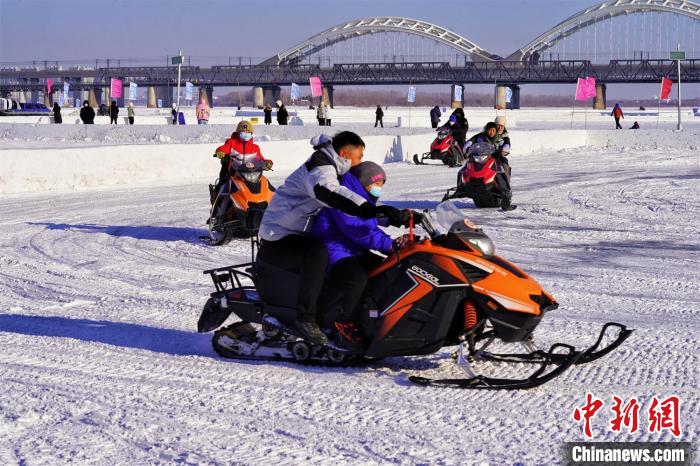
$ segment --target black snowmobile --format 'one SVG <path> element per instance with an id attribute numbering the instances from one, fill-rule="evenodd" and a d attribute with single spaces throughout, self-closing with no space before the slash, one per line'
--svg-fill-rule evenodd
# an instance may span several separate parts
<path id="1" fill-rule="evenodd" d="M 538 386 L 556 377 L 573 365 L 594 361 L 618 347 L 632 333 L 623 324 L 605 323 L 595 344 L 584 351 L 577 351 L 572 345 L 557 343 L 544 352 L 534 345 L 533 332 L 543 317 L 558 307 L 556 300 L 518 267 L 495 254 L 493 243 L 485 233 L 466 218 L 453 203 L 447 202 L 423 216 L 422 225 L 428 236 L 393 254 L 369 273 L 369 282 L 362 302 L 363 316 L 358 325 L 367 343 L 363 350 L 352 350 L 333 344 L 313 346 L 295 335 L 291 327 L 295 319 L 299 276 L 293 271 L 277 269 L 261 261 L 208 270 L 216 289 L 207 302 L 198 323 L 200 333 L 214 330 L 213 349 L 224 357 L 250 359 L 267 359 L 340 365 L 393 356 L 429 355 L 447 346 L 458 346 L 457 361 L 469 376 L 465 379 L 431 379 L 411 376 L 413 382 L 424 385 L 436 384 L 475 389 L 523 389 Z M 493 378 L 474 374 L 470 362 L 479 360 L 492 360 L 539 364 L 538 368 L 526 379 Z M 486 351 L 494 341 L 521 344 L 528 352 L 517 354 L 497 354 Z M 328 309 L 320 318 L 320 328 L 331 329 L 339 309 Z M 232 313 L 241 321 L 219 328 Z M 329 341 L 337 341 L 333 332 L 328 330 Z"/>

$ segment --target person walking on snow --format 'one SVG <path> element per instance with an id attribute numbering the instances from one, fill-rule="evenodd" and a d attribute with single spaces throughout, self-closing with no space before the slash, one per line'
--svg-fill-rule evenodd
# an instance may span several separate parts
<path id="1" fill-rule="evenodd" d="M 117 120 L 119 111 L 119 109 L 116 103 L 116 101 L 112 101 L 109 109 L 110 123 L 111 124 L 117 124 Z"/>
<path id="2" fill-rule="evenodd" d="M 616 125 L 616 129 L 623 129 L 620 123 L 620 118 L 624 119 L 624 116 L 623 112 L 619 103 L 616 103 L 611 113 L 611 116 L 613 116 L 615 120 Z"/>
<path id="3" fill-rule="evenodd" d="M 57 124 L 62 124 L 61 108 L 58 103 L 54 102 L 53 109 L 54 119 L 54 123 Z"/>
<path id="4" fill-rule="evenodd" d="M 208 122 L 210 115 L 210 108 L 206 101 L 201 99 L 196 108 L 196 116 L 198 125 L 204 125 L 208 124 Z"/>
<path id="5" fill-rule="evenodd" d="M 80 118 L 84 124 L 94 124 L 95 114 L 95 110 L 89 105 L 89 101 L 85 100 L 82 107 L 80 111 Z"/>
<path id="6" fill-rule="evenodd" d="M 441 116 L 441 112 L 439 106 L 436 105 L 431 109 L 430 113 L 431 127 L 435 129 L 436 128 L 438 127 L 439 121 Z"/>
<path id="7" fill-rule="evenodd" d="M 127 109 L 128 115 L 127 113 L 129 124 L 129 125 L 133 125 L 135 120 L 135 112 L 133 102 L 129 102 Z"/>
<path id="8" fill-rule="evenodd" d="M 267 125 L 271 125 L 272 121 L 272 108 L 268 103 L 264 108 L 264 124 Z"/>
<path id="9" fill-rule="evenodd" d="M 383 119 L 384 113 L 380 105 L 377 105 L 377 107 L 375 113 L 375 122 L 374 127 L 376 128 L 379 123 L 383 129 Z"/>

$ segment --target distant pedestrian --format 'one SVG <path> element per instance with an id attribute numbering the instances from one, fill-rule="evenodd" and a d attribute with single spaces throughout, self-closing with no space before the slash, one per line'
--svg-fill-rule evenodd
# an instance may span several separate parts
<path id="1" fill-rule="evenodd" d="M 204 99 L 201 99 L 196 108 L 196 116 L 198 125 L 204 125 L 208 124 L 209 119 L 210 115 L 210 107 Z"/>
<path id="2" fill-rule="evenodd" d="M 129 125 L 133 125 L 135 120 L 135 112 L 133 104 L 133 102 L 129 102 L 127 109 L 127 112 Z"/>
<path id="3" fill-rule="evenodd" d="M 325 103 L 323 105 L 324 110 L 324 114 L 325 126 L 331 126 L 331 110 L 329 105 Z"/>
<path id="4" fill-rule="evenodd" d="M 287 125 L 288 123 L 288 117 L 289 115 L 287 110 L 285 106 L 280 101 L 277 113 L 277 120 L 279 125 Z"/>
<path id="5" fill-rule="evenodd" d="M 89 101 L 85 100 L 82 107 L 80 111 L 80 118 L 83 124 L 94 124 L 95 114 L 95 110 L 89 105 Z"/>
<path id="6" fill-rule="evenodd" d="M 637 129 L 640 129 L 640 126 L 638 122 L 636 121 L 634 122 L 632 127 L 629 128 L 635 130 Z"/>
<path id="7" fill-rule="evenodd" d="M 268 103 L 264 108 L 264 121 L 265 125 L 270 125 L 272 122 L 272 108 Z"/>
<path id="8" fill-rule="evenodd" d="M 380 105 L 377 105 L 377 107 L 375 111 L 375 122 L 374 127 L 376 128 L 379 123 L 383 129 L 383 119 L 384 113 Z"/>
<path id="9" fill-rule="evenodd" d="M 56 124 L 62 124 L 61 108 L 58 103 L 55 102 L 53 106 L 54 122 Z"/>
<path id="10" fill-rule="evenodd" d="M 107 116 L 108 114 L 108 109 L 106 105 L 106 104 L 103 103 L 99 105 L 98 112 L 99 116 Z"/>
<path id="11" fill-rule="evenodd" d="M 325 116 L 324 109 L 324 102 L 321 102 L 317 108 L 317 119 L 319 126 L 326 126 Z"/>
<path id="12" fill-rule="evenodd" d="M 615 120 L 616 125 L 616 129 L 623 129 L 620 123 L 620 118 L 624 119 L 624 116 L 623 112 L 619 103 L 616 103 L 611 113 L 611 116 L 613 116 Z"/>
<path id="13" fill-rule="evenodd" d="M 431 127 L 433 128 L 437 128 L 438 126 L 441 115 L 440 107 L 436 105 L 431 109 L 430 113 Z"/>
<path id="14" fill-rule="evenodd" d="M 116 101 L 112 101 L 109 109 L 110 123 L 111 124 L 117 124 L 117 119 L 119 111 L 119 109 L 116 103 Z"/>
<path id="15" fill-rule="evenodd" d="M 177 124 L 177 117 L 178 119 L 177 110 L 177 106 L 176 104 L 172 104 L 171 117 L 172 115 L 172 124 L 175 125 Z"/>

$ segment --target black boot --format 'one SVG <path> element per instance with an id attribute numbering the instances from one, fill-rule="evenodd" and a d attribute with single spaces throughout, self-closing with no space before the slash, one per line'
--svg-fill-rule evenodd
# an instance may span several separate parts
<path id="1" fill-rule="evenodd" d="M 315 322 L 295 321 L 293 325 L 293 328 L 299 336 L 310 343 L 320 345 L 324 345 L 328 343 L 328 340 L 326 336 Z"/>

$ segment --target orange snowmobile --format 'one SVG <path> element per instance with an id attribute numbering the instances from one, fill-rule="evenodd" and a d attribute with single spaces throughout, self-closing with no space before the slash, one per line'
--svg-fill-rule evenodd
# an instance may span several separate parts
<path id="1" fill-rule="evenodd" d="M 271 200 L 275 190 L 273 186 L 263 174 L 265 167 L 264 162 L 256 160 L 242 162 L 236 166 L 228 183 L 223 184 L 219 191 L 215 190 L 216 183 L 209 186 L 212 205 L 208 222 L 210 236 L 203 238 L 211 244 L 218 245 L 227 243 L 235 237 L 243 238 L 256 235 L 264 212 Z"/>
<path id="2" fill-rule="evenodd" d="M 557 301 L 521 269 L 494 253 L 494 245 L 488 236 L 465 217 L 452 201 L 440 204 L 436 210 L 422 214 L 421 224 L 428 236 L 391 255 L 371 272 L 362 302 L 362 318 L 358 324 L 368 345 L 362 350 L 349 349 L 333 344 L 314 346 L 295 335 L 291 325 L 295 319 L 299 277 L 292 271 L 276 269 L 261 261 L 205 271 L 212 279 L 216 288 L 205 306 L 198 323 L 199 332 L 215 331 L 212 346 L 221 356 L 234 358 L 287 360 L 337 365 L 392 356 L 410 356 L 431 354 L 447 346 L 457 346 L 456 360 L 469 378 L 436 380 L 414 376 L 409 380 L 422 385 L 443 385 L 475 389 L 523 389 L 538 386 L 556 377 L 573 365 L 594 361 L 618 347 L 632 333 L 623 324 L 605 323 L 595 344 L 584 351 L 577 351 L 572 345 L 557 343 L 544 352 L 535 346 L 533 333 L 542 318 L 558 307 Z M 529 377 L 522 379 L 491 378 L 473 373 L 471 361 L 496 360 L 514 363 L 534 363 L 540 365 Z M 527 353 L 494 354 L 486 350 L 495 341 L 522 344 Z M 340 309 L 327 309 L 320 318 L 321 327 L 331 329 Z M 241 320 L 218 330 L 232 312 Z M 336 341 L 334 330 L 328 330 L 329 341 Z"/>

